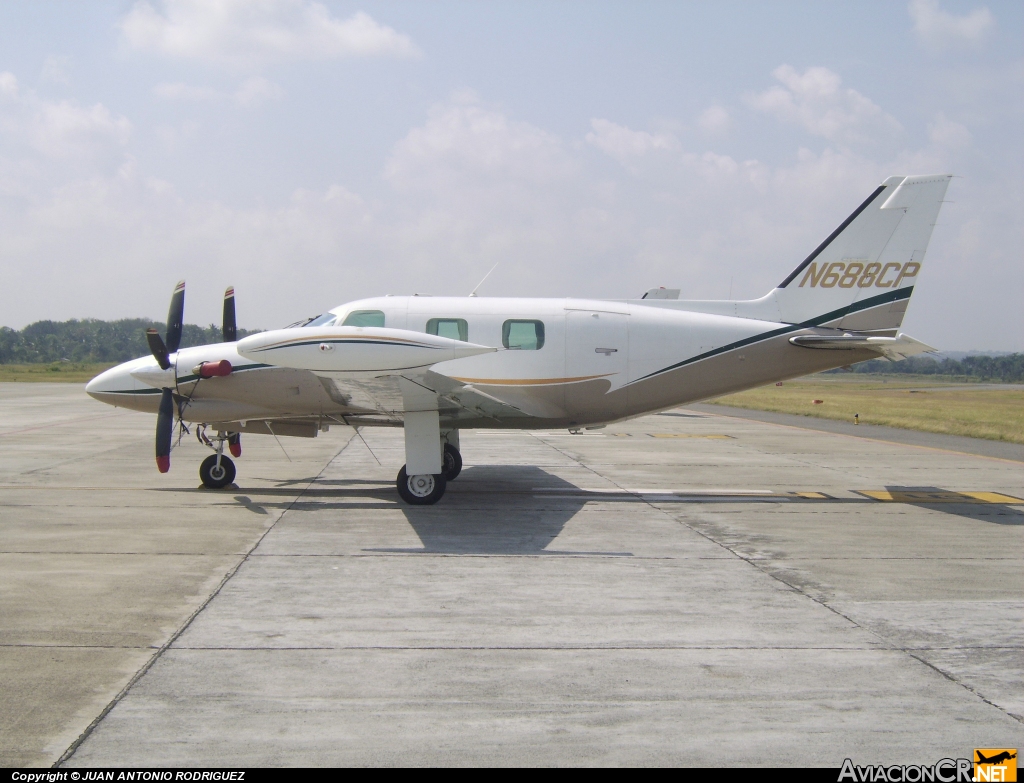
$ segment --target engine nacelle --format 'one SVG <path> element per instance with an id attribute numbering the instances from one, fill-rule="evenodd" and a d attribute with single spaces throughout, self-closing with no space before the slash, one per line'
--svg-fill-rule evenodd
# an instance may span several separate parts
<path id="1" fill-rule="evenodd" d="M 408 330 L 384 328 L 383 327 L 304 327 L 264 332 L 246 337 L 237 344 L 238 353 L 251 360 L 283 367 L 309 370 L 315 372 L 378 373 L 399 372 L 416 367 L 425 367 L 441 362 L 496 351 L 494 348 Z"/>

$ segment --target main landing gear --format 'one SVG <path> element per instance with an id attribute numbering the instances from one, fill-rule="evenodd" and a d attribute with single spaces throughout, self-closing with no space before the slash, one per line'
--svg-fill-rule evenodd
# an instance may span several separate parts
<path id="1" fill-rule="evenodd" d="M 459 450 L 449 443 L 445 443 L 442 455 L 442 473 L 436 474 L 408 475 L 404 465 L 396 478 L 397 491 L 402 499 L 411 505 L 431 505 L 437 503 L 445 493 L 447 482 L 455 479 L 462 470 L 462 459 Z"/>
<path id="2" fill-rule="evenodd" d="M 236 469 L 232 460 L 223 453 L 225 442 L 229 445 L 230 452 L 236 457 L 241 455 L 240 435 L 236 433 L 231 434 L 220 432 L 212 438 L 206 435 L 205 426 L 197 431 L 198 440 L 213 449 L 215 453 L 210 455 L 201 463 L 199 472 L 202 483 L 205 487 L 212 489 L 221 489 L 233 482 L 236 475 Z"/>

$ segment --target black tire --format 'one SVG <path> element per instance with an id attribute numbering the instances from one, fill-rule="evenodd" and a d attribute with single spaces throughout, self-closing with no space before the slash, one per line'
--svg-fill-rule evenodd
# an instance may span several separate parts
<path id="1" fill-rule="evenodd" d="M 450 444 L 445 443 L 443 453 L 443 463 L 442 472 L 446 481 L 453 481 L 461 472 L 463 465 L 462 458 L 459 450 Z"/>
<path id="2" fill-rule="evenodd" d="M 422 476 L 408 476 L 404 465 L 396 478 L 396 484 L 400 498 L 410 505 L 431 505 L 437 503 L 445 493 L 446 481 L 444 474 L 426 474 Z"/>
<path id="3" fill-rule="evenodd" d="M 213 489 L 220 489 L 232 483 L 236 475 L 236 469 L 231 459 L 222 455 L 220 459 L 220 468 L 217 464 L 218 455 L 212 454 L 202 462 L 199 470 L 201 481 L 205 487 Z"/>

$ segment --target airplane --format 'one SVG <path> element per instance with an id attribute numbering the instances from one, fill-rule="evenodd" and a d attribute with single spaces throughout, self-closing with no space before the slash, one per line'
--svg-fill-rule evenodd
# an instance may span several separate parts
<path id="1" fill-rule="evenodd" d="M 95 377 L 85 388 L 92 397 L 109 404 L 157 414 L 156 461 L 161 473 L 169 469 L 175 417 L 182 430 L 195 423 L 199 440 L 214 450 L 199 467 L 203 485 L 220 489 L 235 480 L 236 470 L 224 447 L 236 458 L 241 454 L 240 434 L 313 437 L 335 425 L 404 427 L 406 461 L 395 481 L 401 499 L 416 506 L 436 503 L 461 470 L 460 429 L 591 429 L 714 397 L 875 358 L 899 359 L 936 350 L 899 332 L 951 175 L 890 176 L 773 290 L 757 300 L 679 300 L 679 289 L 653 288 L 637 299 L 388 296 L 352 301 L 301 323 L 236 339 L 233 288 L 226 293 L 222 343 L 180 349 L 185 283 L 175 287 L 164 339 L 153 329 L 146 334 L 152 355 L 121 364 Z"/>
<path id="2" fill-rule="evenodd" d="M 975 764 L 991 764 L 996 765 L 1008 760 L 1016 759 L 1017 754 L 1005 750 L 997 754 L 990 758 L 986 758 L 979 750 L 974 750 L 977 757 Z"/>

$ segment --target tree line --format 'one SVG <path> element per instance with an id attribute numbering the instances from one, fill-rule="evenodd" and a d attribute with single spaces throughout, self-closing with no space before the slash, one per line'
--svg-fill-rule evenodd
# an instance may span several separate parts
<path id="1" fill-rule="evenodd" d="M 1024 381 L 1024 353 L 1014 353 L 1001 356 L 968 356 L 958 360 L 950 358 L 938 359 L 926 356 L 916 356 L 892 363 L 883 359 L 872 360 L 853 365 L 852 370 L 857 373 L 871 373 L 950 376 L 959 379 L 975 381 L 1018 382 Z M 836 370 L 828 372 L 841 372 Z"/>
<path id="2" fill-rule="evenodd" d="M 144 331 L 155 327 L 163 337 L 167 325 L 150 319 L 135 319 L 108 321 L 92 319 L 63 321 L 38 321 L 20 330 L 0 326 L 0 364 L 17 364 L 48 363 L 64 361 L 98 363 L 118 363 L 150 354 Z M 183 327 L 181 347 L 189 347 L 222 341 L 221 327 L 212 324 L 206 327 L 186 323 Z M 239 339 L 256 331 L 238 329 Z"/>

